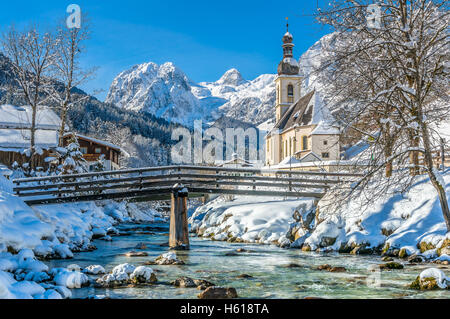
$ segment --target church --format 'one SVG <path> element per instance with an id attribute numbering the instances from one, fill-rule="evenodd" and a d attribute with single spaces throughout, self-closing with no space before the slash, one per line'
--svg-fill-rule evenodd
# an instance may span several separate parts
<path id="1" fill-rule="evenodd" d="M 276 84 L 275 127 L 266 135 L 266 166 L 282 166 L 310 168 L 317 167 L 318 163 L 324 164 L 338 161 L 340 157 L 340 130 L 328 108 L 324 104 L 319 91 L 314 90 L 303 95 L 302 88 L 302 78 L 299 65 L 293 54 L 293 37 L 288 28 L 287 32 L 283 37 L 283 58 L 278 67 L 278 75 L 275 80 Z"/>

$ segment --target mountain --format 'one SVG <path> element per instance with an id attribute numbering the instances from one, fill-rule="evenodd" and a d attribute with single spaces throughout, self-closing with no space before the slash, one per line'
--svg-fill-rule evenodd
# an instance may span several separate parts
<path id="1" fill-rule="evenodd" d="M 251 124 L 257 126 L 275 117 L 274 107 L 276 98 L 275 83 L 276 74 L 264 74 L 253 80 L 246 80 L 238 70 L 234 68 L 229 70 L 216 82 L 193 83 L 186 74 L 170 62 L 159 65 L 151 62 L 134 66 L 118 75 L 112 83 L 106 101 L 127 110 L 149 113 L 175 123 L 179 123 L 192 128 L 194 120 L 201 120 L 205 123 L 214 123 L 217 119 L 228 118 L 227 122 L 234 120 Z M 304 79 L 302 85 L 303 95 L 315 88 L 321 91 L 325 88 L 320 80 L 321 73 L 316 70 L 321 66 L 324 48 L 333 43 L 333 33 L 322 38 L 303 54 L 299 60 L 300 72 Z M 326 98 L 326 93 L 322 92 Z"/>
<path id="2" fill-rule="evenodd" d="M 74 89 L 73 94 L 83 97 L 83 102 L 68 110 L 68 124 L 71 129 L 78 133 L 102 139 L 120 146 L 132 156 L 121 161 L 127 167 L 140 167 L 170 164 L 170 148 L 173 143 L 171 139 L 171 132 L 178 126 L 170 123 L 149 113 L 144 114 L 133 111 L 128 111 L 113 104 L 102 102 L 78 89 Z M 25 101 L 14 78 L 11 65 L 8 59 L 0 53 L 0 104 L 24 105 Z M 59 89 L 62 85 L 56 81 L 52 81 L 52 85 Z M 60 111 L 55 107 L 56 112 Z"/>
<path id="3" fill-rule="evenodd" d="M 258 125 L 274 115 L 272 108 L 275 101 L 274 75 L 263 75 L 252 81 L 245 80 L 237 69 L 228 70 L 217 82 L 205 82 L 197 84 L 192 81 L 178 68 L 170 62 L 159 65 L 151 62 L 134 66 L 130 69 L 120 73 L 113 81 L 106 99 L 106 103 L 112 103 L 127 110 L 137 111 L 154 114 L 171 122 L 179 123 L 189 127 L 193 126 L 193 120 L 202 120 L 207 123 L 212 122 L 224 116 Z"/>

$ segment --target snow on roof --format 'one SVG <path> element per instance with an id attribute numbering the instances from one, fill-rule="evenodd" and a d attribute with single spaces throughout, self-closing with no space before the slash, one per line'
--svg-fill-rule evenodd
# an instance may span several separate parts
<path id="1" fill-rule="evenodd" d="M 29 129 L 10 129 L 0 128 L 0 151 L 16 151 L 19 149 L 26 149 L 30 147 L 30 137 L 31 133 Z M 35 143 L 36 147 L 43 149 L 49 149 L 58 146 L 58 137 L 59 135 L 57 130 L 37 130 L 35 133 Z"/>
<path id="2" fill-rule="evenodd" d="M 294 156 L 290 157 L 289 156 L 284 159 L 284 160 L 279 163 L 279 165 L 284 165 L 297 164 L 301 162 L 294 157 L 292 157 Z"/>
<path id="3" fill-rule="evenodd" d="M 5 129 L 14 128 L 31 128 L 32 110 L 31 106 L 17 106 L 5 104 L 0 106 L 0 129 L 7 128 Z M 61 124 L 61 120 L 55 112 L 46 106 L 39 106 L 36 115 L 36 128 L 46 130 L 57 130 Z"/>
<path id="4" fill-rule="evenodd" d="M 332 125 L 331 124 L 335 122 L 335 120 L 329 109 L 325 104 L 321 95 L 318 91 L 315 91 L 314 96 L 310 103 L 312 102 L 313 108 L 313 112 L 312 119 L 310 124 L 313 124 L 318 125 L 322 123 L 328 124 Z"/>
<path id="5" fill-rule="evenodd" d="M 283 59 L 283 62 L 291 65 L 297 67 L 299 66 L 298 61 L 296 59 L 289 57 L 287 57 Z"/>
<path id="6" fill-rule="evenodd" d="M 77 137 L 97 144 L 103 145 L 110 148 L 114 149 L 122 153 L 127 157 L 131 157 L 129 156 L 131 155 L 122 148 L 121 147 L 106 141 L 90 137 L 76 133 Z M 70 135 L 70 133 L 69 133 L 64 136 L 66 136 Z"/>
<path id="7" fill-rule="evenodd" d="M 318 125 L 311 133 L 311 135 L 339 135 L 340 133 L 340 131 L 338 127 L 331 125 L 325 122 L 321 121 Z"/>

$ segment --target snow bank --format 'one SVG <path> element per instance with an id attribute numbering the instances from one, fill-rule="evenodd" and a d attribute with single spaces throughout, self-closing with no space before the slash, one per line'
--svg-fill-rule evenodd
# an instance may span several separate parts
<path id="1" fill-rule="evenodd" d="M 361 209 L 364 199 L 364 193 L 360 198 L 347 203 L 336 211 L 330 211 L 327 205 L 333 198 L 324 198 L 319 204 L 320 213 L 319 218 L 324 220 L 305 241 L 313 250 L 321 246 L 321 239 L 325 237 L 332 237 L 336 239 L 336 244 L 326 249 L 338 250 L 341 243 L 350 246 L 384 247 L 392 249 L 403 250 L 408 255 L 414 254 L 437 248 L 443 245 L 444 240 L 450 238 L 450 233 L 448 233 L 442 213 L 437 193 L 427 178 L 423 177 L 414 184 L 407 193 L 403 195 L 392 190 L 393 195 L 376 199 L 366 211 Z M 450 171 L 441 177 L 445 181 L 448 197 L 449 194 Z M 423 256 L 428 259 L 437 258 L 436 251 L 429 251 L 429 256 Z M 343 225 L 330 226 L 336 218 L 342 221 Z M 371 193 L 371 188 L 366 191 Z M 338 231 L 339 228 L 346 231 Z"/>
<path id="2" fill-rule="evenodd" d="M 164 220 L 162 215 L 154 210 L 146 208 L 142 210 L 134 204 L 110 202 L 103 207 L 99 206 L 93 202 L 36 206 L 32 208 L 25 204 L 22 199 L 12 194 L 12 183 L 0 175 L 0 299 L 7 298 L 30 299 L 58 299 L 71 297 L 70 289 L 80 288 L 90 283 L 89 277 L 84 273 L 95 274 L 102 274 L 106 271 L 100 266 L 88 266 L 82 273 L 80 267 L 75 265 L 66 269 L 55 269 L 49 270 L 48 266 L 36 259 L 36 255 L 43 258 L 73 258 L 73 252 L 90 250 L 95 248 L 91 243 L 92 239 L 101 237 L 111 239 L 110 234 L 120 233 L 114 226 L 121 222 L 159 222 Z M 136 281 L 145 281 L 150 274 L 148 269 L 141 269 L 134 277 Z M 126 276 L 126 281 L 134 270 L 134 265 L 132 270 L 120 272 L 119 276 Z M 14 254 L 7 251 L 19 252 Z"/>
<path id="3" fill-rule="evenodd" d="M 226 201 L 222 196 L 205 205 L 198 208 L 190 218 L 191 230 L 201 236 L 223 241 L 225 240 L 267 244 L 275 243 L 279 245 L 285 245 L 290 243 L 286 236 L 293 221 L 293 215 L 298 207 L 307 204 L 312 206 L 313 199 L 290 200 L 262 198 L 260 197 L 249 197 L 243 196 L 237 198 L 233 201 Z"/>

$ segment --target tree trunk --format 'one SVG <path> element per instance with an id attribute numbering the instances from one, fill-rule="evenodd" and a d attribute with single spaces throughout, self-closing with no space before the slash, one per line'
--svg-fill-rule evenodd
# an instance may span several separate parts
<path id="1" fill-rule="evenodd" d="M 410 168 L 410 172 L 411 176 L 415 176 L 420 175 L 419 158 L 419 152 L 417 151 L 414 151 L 410 152 L 410 164 L 413 166 Z M 414 132 L 414 130 L 410 130 L 409 134 L 410 140 L 410 146 L 413 148 L 419 148 L 420 144 L 419 138 L 417 133 Z"/>
<path id="2" fill-rule="evenodd" d="M 63 107 L 61 114 L 61 124 L 59 132 L 59 145 L 60 147 L 64 147 L 64 138 L 66 122 L 67 112 L 67 108 L 65 107 Z"/>
<path id="3" fill-rule="evenodd" d="M 433 165 L 431 144 L 427 126 L 422 122 L 421 124 L 423 140 L 424 147 L 425 153 L 424 152 L 425 161 L 425 165 L 426 165 L 429 177 L 438 194 L 443 215 L 445 222 L 446 222 L 447 230 L 450 231 L 450 212 L 446 193 L 445 186 L 440 183 L 436 175 L 437 172 L 439 174 L 437 170 L 435 172 Z"/>

